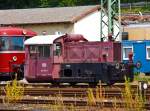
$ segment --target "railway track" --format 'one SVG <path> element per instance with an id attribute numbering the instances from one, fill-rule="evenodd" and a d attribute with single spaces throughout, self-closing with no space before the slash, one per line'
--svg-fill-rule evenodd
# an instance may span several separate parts
<path id="1" fill-rule="evenodd" d="M 34 104 L 41 105 L 54 105 L 58 104 L 56 105 L 60 104 L 66 106 L 75 105 L 73 106 L 80 107 L 90 106 L 95 107 L 102 107 L 113 108 L 114 106 L 115 105 L 119 107 L 120 108 L 124 108 L 126 105 L 126 101 L 119 99 L 121 100 L 111 99 L 105 99 L 107 98 L 103 99 L 97 100 L 93 103 L 89 105 L 89 100 L 86 98 L 82 99 L 84 98 L 67 98 L 49 97 L 50 98 L 46 97 L 40 97 L 42 98 L 37 97 L 33 97 L 29 96 L 31 97 L 23 97 L 20 101 L 16 101 L 15 104 L 27 104 L 25 105 L 29 104 L 32 105 L 30 104 L 36 105 Z M 150 110 L 150 101 L 146 101 L 144 104 L 144 109 Z M 2 102 L 2 98 L 0 98 L 0 102 Z M 8 103 L 11 104 L 11 103 L 12 102 Z"/>
<path id="2" fill-rule="evenodd" d="M 88 88 L 46 88 L 48 89 L 42 88 L 25 88 L 24 91 L 24 95 L 33 96 L 47 96 L 51 95 L 52 96 L 56 96 L 60 94 L 64 97 L 75 97 L 73 96 L 80 97 L 86 97 L 88 93 Z M 124 90 L 117 88 L 116 89 L 114 88 L 110 89 L 112 88 L 108 89 L 110 88 L 102 89 L 101 90 L 98 88 L 89 88 L 92 89 L 94 95 L 96 95 L 97 92 L 98 94 L 98 92 L 103 94 L 103 96 L 108 98 L 116 96 L 117 98 L 122 97 L 122 92 L 123 94 Z M 6 96 L 4 95 L 6 95 L 5 90 L 7 89 L 1 89 L 0 91 L 0 95 Z M 150 90 L 146 90 L 145 93 L 147 98 L 150 97 Z M 133 89 L 132 92 L 135 93 L 137 92 L 137 89 Z"/>
<path id="3" fill-rule="evenodd" d="M 115 102 L 116 106 L 123 107 L 125 106 L 125 102 L 122 98 L 122 93 L 123 95 L 125 86 L 120 84 L 112 86 L 109 86 L 103 85 L 95 87 L 95 86 L 82 85 L 72 86 L 65 85 L 55 86 L 47 84 L 24 84 L 24 93 L 22 99 L 18 101 L 15 101 L 15 103 L 20 104 L 52 104 L 56 103 L 56 100 L 58 103 L 58 100 L 62 102 L 62 99 L 64 105 L 72 104 L 76 106 L 87 106 L 88 104 L 88 94 L 89 89 L 91 89 L 95 99 L 95 103 L 94 104 L 98 106 L 102 104 L 103 104 L 103 107 L 113 107 Z M 0 86 L 0 103 L 3 104 L 5 99 L 6 94 L 6 90 L 5 88 L 6 84 L 4 84 Z M 147 101 L 144 103 L 146 109 L 150 109 L 150 86 L 148 86 L 148 88 L 144 93 Z M 138 86 L 136 85 L 131 85 L 131 89 L 134 97 L 137 94 L 138 90 Z M 101 96 L 103 96 L 98 99 L 97 100 L 97 95 Z"/>
<path id="4" fill-rule="evenodd" d="M 81 83 L 80 85 L 80 83 L 76 85 L 74 85 L 72 86 L 66 83 L 57 85 L 53 85 L 50 83 L 24 83 L 20 82 L 21 85 L 25 87 L 34 87 L 34 88 L 38 87 L 39 89 L 39 87 L 46 88 L 67 88 L 65 87 L 69 88 L 67 87 L 76 88 L 82 88 L 80 87 L 85 88 L 93 88 L 97 87 L 94 85 L 90 85 L 85 83 Z M 125 84 L 123 83 L 117 83 L 119 84 L 116 83 L 115 85 L 109 86 L 105 84 L 102 83 L 102 84 L 99 85 L 99 84 L 96 86 L 101 86 L 107 88 L 105 87 L 112 88 L 125 88 Z M 137 83 L 133 83 L 132 85 L 131 83 L 131 87 L 134 88 L 138 87 Z M 1 84 L 0 83 L 0 87 L 4 87 L 8 84 L 6 82 Z M 9 82 L 7 82 L 11 84 L 12 82 L 13 81 Z M 150 85 L 148 86 L 149 88 L 150 86 Z"/>
<path id="5" fill-rule="evenodd" d="M 56 86 L 45 84 L 46 85 L 38 84 L 27 84 L 29 85 L 24 85 L 24 95 L 37 96 L 47 96 L 51 95 L 54 96 L 60 94 L 65 97 L 73 97 L 71 96 L 82 97 L 87 96 L 88 90 L 88 89 L 92 89 L 93 93 L 96 94 L 96 91 L 101 91 L 101 93 L 108 97 L 118 96 L 120 97 L 123 92 L 123 91 L 125 87 L 124 85 L 120 85 L 108 86 L 104 85 L 98 86 L 92 86 L 84 85 L 72 86 L 64 85 Z M 6 95 L 6 84 L 1 86 L 0 87 L 0 95 Z M 138 86 L 136 85 L 131 85 L 131 89 L 133 93 L 138 91 Z M 150 86 L 148 86 L 148 89 L 146 91 L 146 95 L 149 96 L 150 96 Z"/>

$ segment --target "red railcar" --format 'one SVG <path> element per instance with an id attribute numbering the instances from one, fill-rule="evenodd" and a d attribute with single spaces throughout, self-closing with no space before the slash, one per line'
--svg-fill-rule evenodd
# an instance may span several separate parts
<path id="1" fill-rule="evenodd" d="M 129 77 L 132 82 L 133 78 L 133 64 L 131 60 L 129 63 L 122 63 L 121 56 L 121 43 L 117 42 L 110 41 L 108 42 L 90 42 L 85 39 L 82 35 L 64 34 L 66 35 L 56 36 L 39 36 L 32 38 L 29 39 L 25 41 L 26 56 L 25 63 L 26 61 L 25 70 L 25 78 L 30 82 L 49 82 L 56 83 L 67 82 L 73 84 L 81 82 L 86 83 L 97 83 L 101 80 L 103 82 L 110 84 L 117 82 L 123 82 L 124 80 L 124 76 L 125 76 Z"/>
<path id="2" fill-rule="evenodd" d="M 9 79 L 14 78 L 14 74 L 18 73 L 17 74 L 19 80 L 20 79 L 23 77 L 23 67 L 25 55 L 24 48 L 24 40 L 25 40 L 30 37 L 32 37 L 36 35 L 36 33 L 30 30 L 26 30 L 21 28 L 11 27 L 0 27 L 0 80 L 11 80 Z"/>

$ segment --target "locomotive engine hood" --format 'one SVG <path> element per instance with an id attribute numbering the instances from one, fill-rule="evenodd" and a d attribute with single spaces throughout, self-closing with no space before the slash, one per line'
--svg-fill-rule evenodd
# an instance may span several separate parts
<path id="1" fill-rule="evenodd" d="M 71 42 L 82 42 L 80 41 L 84 42 L 88 41 L 88 40 L 84 38 L 81 34 L 65 34 L 61 35 L 41 35 L 35 36 L 26 40 L 24 43 L 26 45 L 30 45 L 45 44 L 52 44 L 56 42 L 64 42 L 62 43 Z"/>
<path id="2" fill-rule="evenodd" d="M 69 42 L 87 42 L 88 40 L 87 39 L 82 36 L 84 35 L 78 34 L 64 34 L 66 35 L 62 35 L 61 37 L 55 39 L 54 42 L 57 42 L 62 40 L 64 43 Z"/>

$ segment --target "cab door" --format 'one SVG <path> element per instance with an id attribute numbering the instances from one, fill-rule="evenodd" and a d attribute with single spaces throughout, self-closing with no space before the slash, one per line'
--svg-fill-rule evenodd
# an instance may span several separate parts
<path id="1" fill-rule="evenodd" d="M 38 49 L 37 51 L 38 47 L 33 45 L 31 46 L 29 46 L 29 58 L 28 60 L 26 56 L 26 60 L 27 59 L 25 67 L 26 70 L 24 71 L 28 71 L 29 69 L 29 72 L 25 72 L 27 73 L 25 74 L 29 76 L 29 73 L 31 77 L 34 78 L 36 77 L 36 72 L 37 74 L 36 68 L 37 70 L 36 66 L 37 68 L 37 63 L 38 53 Z"/>
<path id="2" fill-rule="evenodd" d="M 36 62 L 36 76 L 37 78 L 41 78 L 42 80 L 42 78 L 47 79 L 51 76 L 52 66 L 52 59 L 51 54 L 52 56 L 51 52 L 52 53 L 50 50 L 50 45 L 41 45 L 39 46 L 38 47 L 38 54 Z"/>
<path id="3" fill-rule="evenodd" d="M 33 77 L 38 79 L 38 78 L 42 80 L 42 79 L 46 80 L 47 78 L 51 76 L 52 66 L 52 59 L 51 55 L 52 55 L 50 51 L 50 45 L 39 45 L 33 46 L 35 45 L 31 46 L 30 47 L 30 59 L 28 64 L 29 64 L 28 66 L 30 75 Z"/>

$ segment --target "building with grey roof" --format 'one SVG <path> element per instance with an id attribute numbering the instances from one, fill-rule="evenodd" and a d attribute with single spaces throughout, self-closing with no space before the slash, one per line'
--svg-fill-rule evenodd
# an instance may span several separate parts
<path id="1" fill-rule="evenodd" d="M 66 7 L 46 8 L 40 8 L 26 9 L 22 9 L 4 10 L 0 10 L 0 25 L 3 26 L 17 26 L 25 28 L 31 29 L 39 34 L 42 34 L 43 31 L 47 33 L 47 34 L 64 33 L 77 33 L 82 34 L 87 37 L 91 38 L 95 37 L 97 39 L 101 39 L 99 38 L 100 34 L 100 14 L 99 9 L 100 11 L 100 6 L 96 5 L 91 5 L 93 6 L 84 6 L 70 7 Z"/>
<path id="2" fill-rule="evenodd" d="M 33 24 L 38 24 L 55 23 L 74 23 L 86 16 L 98 10 L 99 10 L 100 7 L 98 6 L 79 6 L 77 7 L 66 7 L 48 8 L 42 8 L 24 9 L 20 9 L 4 10 L 0 10 L 0 14 L 2 18 L 0 20 L 0 24 L 7 25 L 11 25 Z"/>

